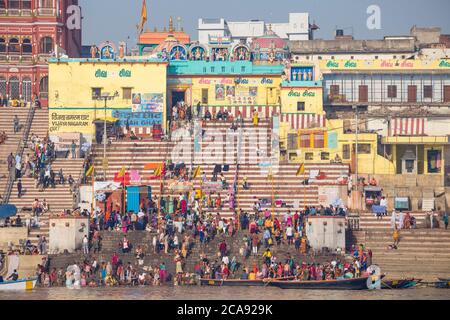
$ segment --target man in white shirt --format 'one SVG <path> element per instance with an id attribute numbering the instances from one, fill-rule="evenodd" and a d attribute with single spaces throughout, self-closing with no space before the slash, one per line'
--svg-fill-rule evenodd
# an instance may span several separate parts
<path id="1" fill-rule="evenodd" d="M 82 246 L 83 244 L 83 253 L 86 255 L 90 254 L 89 253 L 89 241 L 86 235 L 85 235 L 83 239 Z"/>
<path id="2" fill-rule="evenodd" d="M 224 255 L 222 259 L 222 263 L 224 263 L 227 267 L 229 264 L 229 257 L 226 255 Z"/>

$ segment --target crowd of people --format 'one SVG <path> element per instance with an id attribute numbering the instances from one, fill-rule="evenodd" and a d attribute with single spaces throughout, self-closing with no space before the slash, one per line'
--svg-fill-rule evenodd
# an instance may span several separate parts
<path id="1" fill-rule="evenodd" d="M 5 94 L 0 93 L 0 107 L 26 107 L 31 106 L 32 103 L 34 107 L 39 108 L 41 107 L 41 103 L 37 95 L 34 95 L 32 101 L 26 101 L 22 95 L 18 95 L 20 96 L 12 99 L 8 94 L 4 95 Z"/>

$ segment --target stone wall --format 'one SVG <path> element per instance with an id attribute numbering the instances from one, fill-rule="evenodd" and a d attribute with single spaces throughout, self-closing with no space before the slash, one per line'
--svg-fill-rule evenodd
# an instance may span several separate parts
<path id="1" fill-rule="evenodd" d="M 13 244 L 18 245 L 19 244 L 19 240 L 23 239 L 27 239 L 28 235 L 28 228 L 26 227 L 3 227 L 5 228 L 0 228 L 0 249 L 6 249 L 7 247 L 8 242 L 12 242 Z"/>
<path id="2" fill-rule="evenodd" d="M 65 217 L 63 218 L 50 218 L 49 222 L 50 226 L 49 246 L 49 250 L 51 253 L 56 252 L 62 253 L 66 250 L 71 253 L 78 249 L 82 249 L 82 242 L 84 235 L 88 236 L 89 232 L 89 219 L 84 217 Z"/>

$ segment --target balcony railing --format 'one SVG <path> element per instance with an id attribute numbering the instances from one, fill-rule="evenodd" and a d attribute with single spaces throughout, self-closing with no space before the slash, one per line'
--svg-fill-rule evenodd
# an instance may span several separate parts
<path id="1" fill-rule="evenodd" d="M 40 8 L 37 10 L 37 14 L 40 16 L 55 16 L 56 14 L 56 10 L 52 8 Z"/>
<path id="2" fill-rule="evenodd" d="M 356 230 L 354 231 L 360 230 L 360 216 L 355 214 L 349 214 L 347 217 L 347 229 L 350 230 Z"/>
<path id="3" fill-rule="evenodd" d="M 331 95 L 332 94 L 328 95 L 328 102 L 333 103 L 348 103 L 347 99 L 345 94 L 335 94 Z"/>
<path id="4" fill-rule="evenodd" d="M 0 53 L 0 62 L 7 63 L 7 62 L 12 63 L 20 63 L 29 64 L 34 63 L 34 59 L 32 55 L 33 54 L 22 54 L 14 53 L 8 54 L 4 53 Z"/>

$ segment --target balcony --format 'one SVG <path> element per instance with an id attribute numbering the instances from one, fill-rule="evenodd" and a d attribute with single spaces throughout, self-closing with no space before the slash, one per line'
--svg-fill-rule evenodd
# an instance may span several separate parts
<path id="1" fill-rule="evenodd" d="M 37 15 L 40 16 L 56 16 L 56 10 L 53 8 L 40 8 L 38 9 L 37 10 Z"/>
<path id="2" fill-rule="evenodd" d="M 30 9 L 32 8 L 23 8 L 21 9 L 17 8 L 13 8 L 7 9 L 1 8 L 0 11 L 0 16 L 4 16 L 23 17 L 29 17 L 33 16 L 33 10 Z"/>
<path id="3" fill-rule="evenodd" d="M 19 64 L 21 63 L 26 64 L 30 64 L 34 63 L 34 59 L 32 55 L 31 54 L 27 54 L 9 53 L 11 54 L 0 53 L 0 63 L 14 63 Z"/>
<path id="4" fill-rule="evenodd" d="M 330 103 L 336 103 L 347 104 L 350 102 L 346 100 L 348 99 L 347 98 L 345 94 L 330 94 L 329 96 L 328 94 L 327 101 Z"/>

